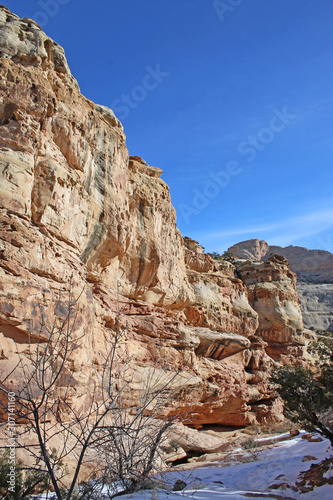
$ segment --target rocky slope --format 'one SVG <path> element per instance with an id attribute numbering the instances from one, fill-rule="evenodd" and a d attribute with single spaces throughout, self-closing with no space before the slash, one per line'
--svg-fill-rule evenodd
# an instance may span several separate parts
<path id="1" fill-rule="evenodd" d="M 30 19 L 20 19 L 2 6 L 0 12 L 0 297 L 0 369 L 5 375 L 16 364 L 18 349 L 25 356 L 28 341 L 36 343 L 41 320 L 51 323 L 54 317 L 66 314 L 66 294 L 71 276 L 73 293 L 77 301 L 77 316 L 73 334 L 82 340 L 72 359 L 70 368 L 75 378 L 74 404 L 89 392 L 96 372 L 101 371 L 109 338 L 114 334 L 118 318 L 125 329 L 127 351 L 135 361 L 132 367 L 135 381 L 143 383 L 158 351 L 162 355 L 165 370 L 183 373 L 178 399 L 168 413 L 183 412 L 186 424 L 198 428 L 204 425 L 245 426 L 254 422 L 269 422 L 281 419 L 281 406 L 269 389 L 268 376 L 278 361 L 301 359 L 303 346 L 306 342 L 294 275 L 284 260 L 272 259 L 264 263 L 213 261 L 195 241 L 182 237 L 176 226 L 176 214 L 160 169 L 149 166 L 138 157 L 129 157 L 122 126 L 110 109 L 92 102 L 83 96 L 67 65 L 63 49 L 53 41 Z"/>
<path id="2" fill-rule="evenodd" d="M 304 247 L 294 246 L 283 247 L 270 245 L 262 240 L 253 239 L 238 243 L 229 248 L 228 250 L 239 257 L 248 259 L 254 261 L 261 260 L 266 261 L 270 255 L 279 254 L 286 258 L 292 271 L 296 273 L 299 282 L 303 282 L 333 284 L 333 254 L 327 251 L 321 250 L 310 250 Z"/>
<path id="3" fill-rule="evenodd" d="M 307 328 L 311 328 L 317 331 L 328 331 L 333 332 L 333 284 L 328 284 L 304 283 L 300 282 L 297 286 L 298 293 L 301 301 L 301 306 L 304 323 Z"/>
<path id="4" fill-rule="evenodd" d="M 289 246 L 285 248 L 278 246 L 270 246 L 264 241 L 254 239 L 238 243 L 227 249 L 238 257 L 248 259 L 252 261 L 266 261 L 270 255 L 277 254 L 284 256 L 288 261 L 291 270 L 296 273 L 298 282 L 297 287 L 298 292 L 301 302 L 301 306 L 305 327 L 323 331 L 321 330 L 333 331 L 333 254 L 327 251 L 319 250 L 311 250 L 301 247 L 293 246 Z"/>

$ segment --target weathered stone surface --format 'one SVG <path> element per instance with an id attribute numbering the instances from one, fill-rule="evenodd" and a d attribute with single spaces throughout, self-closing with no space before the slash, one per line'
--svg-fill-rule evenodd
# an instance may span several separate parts
<path id="1" fill-rule="evenodd" d="M 199 344 L 195 351 L 197 354 L 216 359 L 221 360 L 225 358 L 249 348 L 251 344 L 250 340 L 243 336 L 232 333 L 225 333 L 215 332 L 207 328 L 196 328 L 195 332 L 199 340 Z"/>
<path id="2" fill-rule="evenodd" d="M 252 239 L 238 243 L 227 249 L 238 257 L 248 259 L 254 261 L 266 261 L 272 255 L 279 254 L 285 257 L 288 261 L 291 270 L 297 274 L 298 281 L 314 283 L 333 283 L 333 254 L 324 250 L 310 250 L 304 247 L 294 246 L 283 247 L 272 245 L 268 245 L 264 240 L 260 241 L 256 239 Z"/>
<path id="3" fill-rule="evenodd" d="M 195 431 L 194 429 L 188 428 L 181 424 L 177 424 L 172 427 L 169 437 L 169 441 L 176 441 L 181 447 L 185 452 L 200 453 L 200 454 L 218 452 L 224 447 L 225 443 L 222 438 L 213 435 L 203 431 L 199 432 Z"/>
<path id="4" fill-rule="evenodd" d="M 2 40 L 10 40 L 5 46 L 5 54 L 12 57 L 2 59 L 1 76 L 3 85 L 0 112 L 1 132 L 0 142 L 2 146 L 0 155 L 1 175 L 0 201 L 2 207 L 37 226 L 57 242 L 62 241 L 79 253 L 88 270 L 88 279 L 95 281 L 101 280 L 114 288 L 118 281 L 121 291 L 127 296 L 146 299 L 151 302 L 171 304 L 187 301 L 190 291 L 186 282 L 182 239 L 176 227 L 176 214 L 171 204 L 168 186 L 158 177 L 159 170 L 144 165 L 135 159 L 129 159 L 122 130 L 112 111 L 102 106 L 96 106 L 82 96 L 68 69 L 60 74 L 54 60 L 62 60 L 65 68 L 64 51 L 54 44 L 55 50 L 62 54 L 45 60 L 44 64 L 33 64 L 21 57 L 31 52 L 34 43 L 43 46 L 46 36 L 35 25 L 15 19 L 3 23 Z M 31 33 L 31 43 L 18 46 L 15 58 L 13 45 L 16 40 L 29 38 Z M 34 264 L 37 271 L 43 263 Z M 16 35 L 12 42 L 12 32 Z"/>
<path id="5" fill-rule="evenodd" d="M 2 57 L 7 57 L 20 64 L 29 65 L 46 69 L 51 65 L 54 70 L 71 77 L 71 74 L 65 56 L 63 48 L 53 41 L 42 31 L 35 21 L 25 18 L 21 19 L 6 8 L 2 8 L 0 12 L 0 21 L 1 25 L 0 42 Z"/>
<path id="6" fill-rule="evenodd" d="M 267 261 L 270 255 L 277 254 L 284 256 L 288 261 L 291 270 L 297 274 L 297 288 L 301 303 L 301 309 L 305 327 L 317 330 L 322 330 L 333 331 L 333 255 L 329 252 L 321 250 L 309 250 L 305 248 L 296 246 L 289 246 L 285 248 L 277 246 L 270 246 L 264 241 L 255 240 L 255 239 L 238 243 L 228 249 L 238 257 L 244 258 L 254 261 Z"/>
<path id="7" fill-rule="evenodd" d="M 263 257 L 268 253 L 269 246 L 264 240 L 253 239 L 247 240 L 236 244 L 229 248 L 227 252 L 230 252 L 239 258 L 254 261 L 259 261 L 263 260 Z"/>
<path id="8" fill-rule="evenodd" d="M 304 325 L 308 328 L 320 331 L 328 331 L 333 332 L 333 284 L 308 284 L 300 281 L 297 286 L 298 293 L 300 298 Z"/>
<path id="9" fill-rule="evenodd" d="M 269 257 L 268 262 L 255 262 L 240 260 L 234 262 L 239 275 L 247 286 L 249 293 L 249 299 L 252 306 L 259 315 L 259 334 L 268 344 L 267 352 L 275 358 L 283 346 L 287 347 L 300 345 L 304 345 L 305 343 L 302 333 L 304 329 L 300 304 L 296 288 L 296 275 L 289 270 L 288 263 L 284 257 L 280 256 Z"/>
<path id="10" fill-rule="evenodd" d="M 213 258 L 207 254 L 204 253 L 204 249 L 195 241 L 187 237 L 184 238 L 185 250 L 185 263 L 187 268 L 194 271 L 199 272 L 205 272 L 214 271 L 215 263 Z"/>
<path id="11" fill-rule="evenodd" d="M 189 305 L 185 309 L 186 318 L 193 326 L 206 327 L 223 332 L 236 333 L 247 336 L 254 334 L 258 326 L 257 314 L 250 306 L 248 300 L 247 289 L 242 280 L 236 277 L 234 265 L 226 261 L 215 262 L 207 254 L 206 259 L 201 247 L 191 240 L 187 244 L 185 260 L 187 268 L 188 280 L 192 288 L 194 297 Z"/>
<path id="12" fill-rule="evenodd" d="M 333 284 L 333 254 L 327 251 L 321 250 L 310 250 L 304 247 L 290 246 L 284 248 L 277 246 L 269 246 L 268 255 L 277 253 L 282 255 L 287 258 L 290 267 L 297 275 L 299 282 L 322 283 L 329 283 Z"/>
<path id="13" fill-rule="evenodd" d="M 173 388 L 178 398 L 164 411 L 184 415 L 186 424 L 198 428 L 207 424 L 238 426 L 279 418 L 281 411 L 269 388 L 268 377 L 275 363 L 268 354 L 272 344 L 279 342 L 302 353 L 298 333 L 302 326 L 293 274 L 283 260 L 256 265 L 242 261 L 236 264 L 224 260 L 215 262 L 195 241 L 180 236 L 167 184 L 161 179 L 162 170 L 148 165 L 141 158 L 129 156 L 122 127 L 112 111 L 85 98 L 69 71 L 63 50 L 45 35 L 33 21 L 20 19 L 2 7 L 0 11 L 0 44 L 2 44 L 0 66 L 0 330 L 0 368 L 10 369 L 17 358 L 15 340 L 24 353 L 29 339 L 33 343 L 37 341 L 42 315 L 50 326 L 56 317 L 66 315 L 66 295 L 71 277 L 73 295 L 77 300 L 77 315 L 73 335 L 82 339 L 69 364 L 76 383 L 72 404 L 84 406 L 85 399 L 103 366 L 105 352 L 119 320 L 121 328 L 125 329 L 126 352 L 132 359 L 133 378 L 136 384 L 144 383 L 149 369 L 157 358 L 162 359 L 166 373 L 182 373 L 183 384 Z"/>

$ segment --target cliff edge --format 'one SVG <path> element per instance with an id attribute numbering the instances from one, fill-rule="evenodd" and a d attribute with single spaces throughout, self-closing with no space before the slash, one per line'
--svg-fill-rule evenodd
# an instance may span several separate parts
<path id="1" fill-rule="evenodd" d="M 271 246 L 264 241 L 254 239 L 238 243 L 229 248 L 230 252 L 239 257 L 248 259 L 252 261 L 267 261 L 270 255 L 278 254 L 284 256 L 287 260 L 292 271 L 296 273 L 297 277 L 297 289 L 301 303 L 301 308 L 305 327 L 320 331 L 333 331 L 333 254 L 327 251 L 321 250 L 312 250 L 302 247 L 289 245 L 288 247 Z"/>
<path id="2" fill-rule="evenodd" d="M 66 306 L 63 300 L 71 278 L 73 295 L 77 298 L 77 315 L 74 334 L 82 340 L 71 361 L 71 370 L 75 379 L 74 406 L 89 392 L 94 373 L 103 369 L 104 355 L 109 336 L 114 333 L 119 315 L 126 332 L 126 348 L 135 361 L 133 368 L 137 380 L 144 381 L 158 351 L 162 354 L 166 369 L 184 373 L 177 410 L 185 415 L 187 424 L 197 428 L 210 424 L 239 427 L 255 423 L 268 423 L 282 418 L 282 408 L 269 387 L 268 374 L 279 363 L 300 360 L 308 338 L 304 333 L 295 277 L 284 260 L 273 259 L 265 263 L 215 261 L 192 240 L 182 237 L 176 225 L 176 214 L 171 202 L 168 185 L 161 179 L 162 170 L 147 165 L 140 157 L 129 157 L 122 125 L 111 110 L 84 97 L 68 67 L 63 49 L 46 35 L 33 20 L 20 18 L 1 6 L 0 15 L 0 312 L 1 371 L 8 373 L 15 363 L 17 348 L 24 355 L 28 342 L 37 342 L 40 321 L 52 321 L 56 304 L 58 314 L 64 314 Z"/>

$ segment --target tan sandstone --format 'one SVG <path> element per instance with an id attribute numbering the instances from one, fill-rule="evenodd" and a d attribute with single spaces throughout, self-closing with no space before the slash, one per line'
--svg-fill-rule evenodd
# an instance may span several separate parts
<path id="1" fill-rule="evenodd" d="M 74 375 L 73 404 L 84 406 L 85 399 L 103 366 L 104 355 L 118 319 L 125 329 L 127 353 L 133 358 L 132 370 L 137 384 L 145 382 L 147 371 L 158 355 L 163 358 L 165 371 L 182 373 L 182 384 L 177 389 L 179 398 L 165 411 L 171 415 L 182 412 L 185 425 L 197 428 L 210 424 L 226 426 L 245 426 L 255 422 L 270 422 L 281 418 L 282 408 L 269 387 L 269 373 L 283 356 L 302 356 L 302 319 L 294 277 L 284 260 L 265 263 L 215 261 L 194 241 L 181 235 L 176 224 L 176 215 L 167 185 L 161 178 L 162 170 L 148 165 L 138 156 L 129 157 L 122 126 L 111 110 L 84 97 L 68 67 L 63 49 L 46 35 L 32 20 L 19 18 L 1 6 L 0 11 L 0 298 L 0 369 L 7 373 L 17 360 L 17 344 L 25 355 L 28 340 L 37 342 L 42 315 L 50 325 L 55 316 L 66 316 L 66 296 L 71 275 L 73 296 L 78 299 L 74 335 L 82 340 L 68 367 Z"/>

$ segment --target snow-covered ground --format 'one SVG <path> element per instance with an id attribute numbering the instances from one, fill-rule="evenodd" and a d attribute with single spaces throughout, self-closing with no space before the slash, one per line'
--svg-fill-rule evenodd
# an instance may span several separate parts
<path id="1" fill-rule="evenodd" d="M 301 437 L 303 433 L 293 439 L 279 443 L 274 448 L 263 450 L 257 454 L 257 460 L 244 463 L 236 463 L 228 465 L 222 462 L 217 462 L 207 467 L 198 468 L 191 472 L 189 482 L 195 481 L 194 488 L 179 492 L 167 493 L 159 490 L 152 493 L 147 491 L 121 497 L 125 500 L 148 500 L 152 499 L 165 500 L 177 500 L 189 498 L 196 500 L 212 500 L 224 497 L 231 499 L 258 498 L 279 499 L 284 498 L 288 499 L 303 498 L 317 500 L 333 500 L 333 485 L 326 485 L 319 487 L 315 487 L 313 491 L 305 493 L 295 491 L 291 488 L 299 478 L 299 473 L 310 469 L 311 464 L 318 463 L 331 456 L 333 452 L 329 441 L 311 442 Z M 180 478 L 186 482 L 186 474 L 175 471 L 168 475 L 175 481 Z M 270 489 L 271 485 L 284 484 L 281 488 Z M 326 479 L 333 474 L 333 470 L 325 474 Z M 307 457 L 306 461 L 302 461 L 304 457 Z"/>
<path id="2" fill-rule="evenodd" d="M 206 466 L 198 468 L 198 464 L 193 464 L 193 470 L 183 471 L 175 470 L 167 474 L 168 484 L 173 484 L 179 479 L 186 482 L 188 486 L 184 491 L 174 492 L 167 492 L 162 490 L 146 491 L 119 497 L 124 500 L 212 500 L 224 498 L 239 500 L 246 498 L 262 499 L 262 498 L 279 500 L 288 499 L 327 500 L 333 500 L 333 484 L 319 487 L 314 487 L 313 491 L 302 493 L 295 488 L 295 483 L 300 480 L 299 474 L 310 469 L 312 464 L 319 464 L 324 460 L 333 456 L 333 450 L 328 440 L 323 440 L 319 442 L 310 442 L 306 439 L 302 439 L 305 433 L 301 432 L 296 438 L 280 441 L 283 435 L 275 437 L 275 446 L 265 449 L 252 448 L 251 452 L 247 453 L 240 449 L 228 453 L 224 460 L 214 462 Z M 267 444 L 267 438 L 256 440 L 256 443 L 261 446 Z M 333 476 L 333 467 L 323 475 L 327 479 Z M 41 495 L 41 499 L 54 498 L 50 496 Z M 275 485 L 273 489 L 269 487 Z"/>

